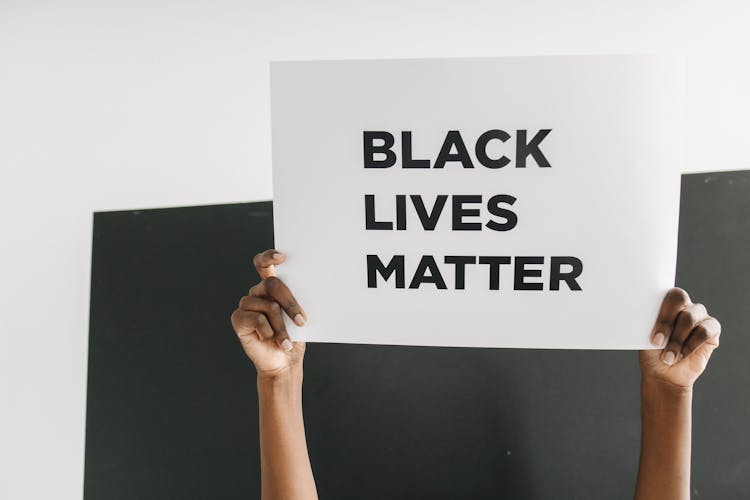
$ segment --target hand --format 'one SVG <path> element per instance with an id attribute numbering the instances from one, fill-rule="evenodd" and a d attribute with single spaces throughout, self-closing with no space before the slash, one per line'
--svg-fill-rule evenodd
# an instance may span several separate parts
<path id="1" fill-rule="evenodd" d="M 282 313 L 286 314 L 300 327 L 308 320 L 306 314 L 285 284 L 276 276 L 275 267 L 285 261 L 285 255 L 275 250 L 271 249 L 255 255 L 253 262 L 261 278 L 260 282 L 249 290 L 248 295 L 242 297 L 237 308 L 231 316 L 232 325 L 246 353 L 255 365 L 259 377 L 273 377 L 281 375 L 301 366 L 305 350 L 305 342 L 292 342 L 285 328 Z"/>
<path id="2" fill-rule="evenodd" d="M 666 295 L 663 301 L 651 335 L 652 344 L 663 349 L 644 350 L 639 353 L 640 365 L 644 381 L 660 382 L 675 388 L 690 388 L 705 369 L 712 353 L 719 345 L 721 326 L 717 320 L 709 315 L 705 307 L 701 304 L 692 303 L 688 294 L 682 288 L 672 288 Z"/>

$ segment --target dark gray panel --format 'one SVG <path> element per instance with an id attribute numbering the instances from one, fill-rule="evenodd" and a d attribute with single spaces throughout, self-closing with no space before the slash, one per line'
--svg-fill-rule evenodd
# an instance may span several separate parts
<path id="1" fill-rule="evenodd" d="M 310 344 L 305 363 L 305 417 L 312 460 L 321 499 L 445 498 L 574 499 L 632 499 L 639 443 L 639 375 L 636 352 L 608 352 L 439 348 Z M 254 253 L 273 246 L 271 202 L 107 213 L 95 213 L 92 277 L 85 491 L 87 499 L 178 498 L 255 498 L 259 496 L 257 413 L 254 371 L 235 339 L 228 318 L 238 299 L 257 279 L 250 263 Z M 683 176 L 677 282 L 721 319 L 725 329 L 721 346 L 695 390 L 694 455 L 693 483 L 697 498 L 750 498 L 750 439 L 743 428 L 750 419 L 749 368 L 750 270 L 745 261 L 750 252 L 750 171 Z"/>

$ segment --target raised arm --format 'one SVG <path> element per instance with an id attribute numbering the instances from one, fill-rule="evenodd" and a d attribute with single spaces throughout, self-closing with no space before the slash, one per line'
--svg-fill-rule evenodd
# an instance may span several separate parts
<path id="1" fill-rule="evenodd" d="M 636 500 L 689 500 L 690 494 L 692 395 L 694 382 L 705 369 L 712 352 L 719 346 L 720 324 L 716 319 L 710 316 L 703 305 L 692 303 L 687 293 L 679 288 L 673 288 L 667 294 L 662 303 L 659 314 L 651 334 L 651 341 L 658 349 L 641 351 L 639 355 L 642 377 L 641 389 L 642 405 L 642 430 L 640 462 L 635 496 Z"/>
<path id="2" fill-rule="evenodd" d="M 303 420 L 302 401 L 303 360 L 305 349 L 305 343 L 291 341 L 284 325 L 282 314 L 288 315 L 297 325 L 302 326 L 306 320 L 306 314 L 287 287 L 275 274 L 275 266 L 286 260 L 283 254 L 274 250 L 268 250 L 255 256 L 254 263 L 262 279 L 260 283 L 250 289 L 249 293 L 240 300 L 239 307 L 231 315 L 231 322 L 246 353 L 256 367 L 259 408 L 262 500 L 307 500 L 318 499 L 308 454 Z"/>

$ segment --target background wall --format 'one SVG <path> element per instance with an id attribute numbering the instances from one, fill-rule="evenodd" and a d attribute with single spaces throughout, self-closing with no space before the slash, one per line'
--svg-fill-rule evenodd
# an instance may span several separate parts
<path id="1" fill-rule="evenodd" d="M 382 0 L 361 2 L 207 1 L 67 1 L 0 0 L 0 349 L 0 497 L 9 499 L 44 498 L 77 499 L 82 495 L 88 300 L 92 210 L 189 205 L 270 199 L 271 193 L 268 61 L 276 59 L 457 56 L 671 51 L 688 55 L 688 134 L 686 172 L 750 168 L 744 149 L 750 105 L 750 58 L 742 48 L 750 46 L 750 3 L 739 1 L 531 1 L 402 2 Z"/>

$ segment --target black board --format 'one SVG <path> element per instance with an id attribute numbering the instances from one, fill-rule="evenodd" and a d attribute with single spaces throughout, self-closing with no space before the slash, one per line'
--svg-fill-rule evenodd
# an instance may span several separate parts
<path id="1" fill-rule="evenodd" d="M 305 362 L 304 406 L 310 453 L 321 499 L 632 499 L 639 448 L 639 371 L 635 352 L 609 352 L 444 348 L 309 344 Z M 241 204 L 98 213 L 94 215 L 84 498 L 89 499 L 244 499 L 260 497 L 255 372 L 235 338 L 228 319 L 239 298 L 258 280 L 250 261 L 255 253 L 273 246 L 271 201 Z M 745 428 L 750 419 L 750 265 L 750 171 L 683 175 L 677 281 L 723 322 L 722 344 L 694 392 L 693 490 L 695 498 L 750 499 L 750 437 Z"/>

